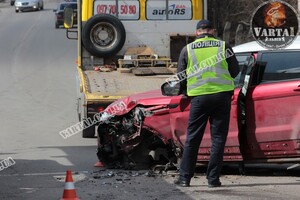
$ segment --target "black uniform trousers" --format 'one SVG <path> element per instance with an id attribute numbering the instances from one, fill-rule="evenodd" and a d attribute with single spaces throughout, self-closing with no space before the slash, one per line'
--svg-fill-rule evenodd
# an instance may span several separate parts
<path id="1" fill-rule="evenodd" d="M 214 184 L 218 182 L 222 166 L 224 149 L 228 133 L 230 116 L 231 102 L 232 92 L 223 92 L 221 93 L 211 94 L 207 95 L 203 95 L 192 97 L 191 102 L 191 106 L 189 115 L 189 119 L 187 132 L 187 136 L 180 165 L 180 179 L 182 180 L 189 181 L 193 177 L 196 165 L 197 157 L 199 148 L 208 120 L 209 120 L 211 126 L 210 130 L 212 143 L 212 146 L 210 154 L 210 158 L 207 170 L 206 178 L 208 179 L 208 184 Z"/>

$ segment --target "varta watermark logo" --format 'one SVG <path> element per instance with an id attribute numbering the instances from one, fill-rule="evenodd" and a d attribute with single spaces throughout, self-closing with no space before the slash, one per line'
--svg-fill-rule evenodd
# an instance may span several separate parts
<path id="1" fill-rule="evenodd" d="M 285 48 L 291 44 L 295 39 L 298 33 L 298 19 L 297 14 L 294 8 L 290 5 L 285 2 L 281 1 L 270 1 L 262 4 L 258 8 L 254 13 L 252 17 L 251 26 L 253 36 L 258 43 L 262 46 L 268 49 L 280 49 Z"/>
<path id="2" fill-rule="evenodd" d="M 269 29 L 269 28 L 254 27 L 254 33 L 256 37 L 280 37 L 291 36 L 295 36 L 295 29 L 294 27 L 284 28 Z"/>
<path id="3" fill-rule="evenodd" d="M 168 10 L 168 14 L 171 15 L 185 15 L 186 11 L 186 6 L 184 5 L 179 5 L 173 4 L 169 6 Z M 166 15 L 167 11 L 164 9 L 154 9 L 152 14 L 155 15 Z"/>

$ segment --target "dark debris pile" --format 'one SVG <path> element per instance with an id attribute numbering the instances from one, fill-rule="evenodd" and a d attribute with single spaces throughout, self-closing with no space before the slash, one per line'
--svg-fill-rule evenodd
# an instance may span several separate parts
<path id="1" fill-rule="evenodd" d="M 155 171 L 151 170 L 141 171 L 118 170 L 112 170 L 100 169 L 102 170 L 92 171 L 90 176 L 94 178 L 92 179 L 99 179 L 104 181 L 103 184 L 111 185 L 114 183 L 111 181 L 115 180 L 117 184 L 123 183 L 130 182 L 133 178 L 142 176 L 152 178 L 168 176 L 174 176 L 179 173 L 176 171 Z M 109 180 L 109 179 L 113 179 L 114 180 Z"/>

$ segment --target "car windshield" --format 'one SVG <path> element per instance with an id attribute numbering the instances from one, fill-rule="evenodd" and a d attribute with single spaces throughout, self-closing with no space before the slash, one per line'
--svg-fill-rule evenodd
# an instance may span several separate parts
<path id="1" fill-rule="evenodd" d="M 61 4 L 60 6 L 60 10 L 64 10 L 66 7 L 70 8 L 77 9 L 77 4 Z"/>

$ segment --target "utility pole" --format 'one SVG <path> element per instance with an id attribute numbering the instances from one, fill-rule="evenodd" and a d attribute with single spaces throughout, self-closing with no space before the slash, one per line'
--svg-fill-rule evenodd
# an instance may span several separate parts
<path id="1" fill-rule="evenodd" d="M 300 16 L 300 0 L 298 0 L 297 4 L 298 3 L 298 10 L 297 9 L 298 13 L 297 13 L 298 14 L 298 20 L 299 20 L 299 16 Z M 298 27 L 298 30 L 299 30 L 299 27 Z M 300 25 L 299 26 L 300 26 Z"/>

